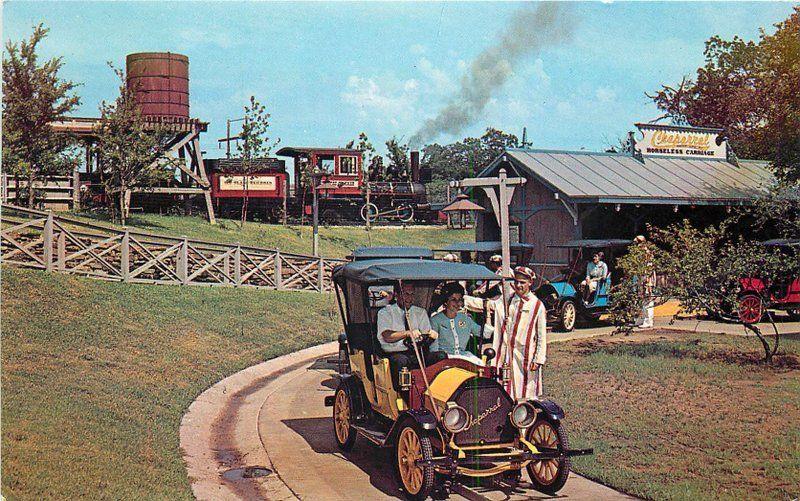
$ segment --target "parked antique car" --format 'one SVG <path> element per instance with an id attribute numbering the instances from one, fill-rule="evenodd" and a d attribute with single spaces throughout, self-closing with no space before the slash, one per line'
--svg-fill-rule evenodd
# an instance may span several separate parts
<path id="1" fill-rule="evenodd" d="M 737 312 L 740 321 L 747 323 L 757 323 L 761 321 L 767 310 L 783 310 L 787 312 L 792 320 L 800 320 L 800 276 L 787 276 L 783 279 L 771 283 L 757 276 L 743 277 L 740 282 L 739 302 Z M 789 253 L 800 258 L 800 240 L 775 239 L 762 242 L 763 245 L 777 248 L 781 251 Z"/>
<path id="2" fill-rule="evenodd" d="M 325 405 L 333 407 L 333 430 L 338 447 L 344 451 L 351 451 L 359 437 L 381 448 L 389 449 L 399 484 L 409 499 L 425 499 L 435 490 L 446 495 L 458 476 L 499 478 L 516 484 L 525 468 L 535 488 L 551 495 L 563 487 L 570 473 L 570 456 L 590 454 L 592 450 L 569 450 L 563 410 L 551 400 L 513 400 L 503 387 L 502 372 L 486 363 L 494 357 L 493 349 L 485 350 L 481 364 L 461 358 L 450 358 L 421 369 L 401 371 L 397 389 L 392 382 L 389 362 L 377 339 L 376 315 L 387 299 L 372 293 L 372 288 L 414 283 L 415 304 L 430 312 L 432 299 L 438 286 L 447 281 L 496 280 L 500 278 L 481 265 L 418 259 L 366 259 L 339 266 L 334 272 L 336 294 L 345 329 L 339 343 L 346 356 L 347 370 L 342 372 L 335 394 L 325 398 Z"/>
<path id="3" fill-rule="evenodd" d="M 548 323 L 553 323 L 557 329 L 565 332 L 572 331 L 579 320 L 596 321 L 610 309 L 609 296 L 615 259 L 632 241 L 622 239 L 588 239 L 570 241 L 564 244 L 550 245 L 551 248 L 570 249 L 569 265 L 561 269 L 558 277 L 544 282 L 535 292 L 538 298 L 545 304 L 548 314 Z M 579 290 L 579 284 L 585 279 L 586 265 L 599 250 L 605 254 L 605 261 L 609 269 L 609 274 L 598 282 L 596 291 L 589 295 L 585 302 Z"/>

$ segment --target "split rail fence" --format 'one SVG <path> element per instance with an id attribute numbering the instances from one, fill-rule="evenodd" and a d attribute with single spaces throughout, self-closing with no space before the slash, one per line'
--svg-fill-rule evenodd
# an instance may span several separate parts
<path id="1" fill-rule="evenodd" d="M 283 290 L 301 290 L 323 292 L 332 290 L 332 269 L 345 261 L 282 252 L 278 250 L 179 238 L 136 231 L 122 231 L 41 211 L 3 204 L 1 221 L 0 258 L 3 264 L 92 277 L 105 280 L 137 283 L 206 286 L 248 287 Z"/>

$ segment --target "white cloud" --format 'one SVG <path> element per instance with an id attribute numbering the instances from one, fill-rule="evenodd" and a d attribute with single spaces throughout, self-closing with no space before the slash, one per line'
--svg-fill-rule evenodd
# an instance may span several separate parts
<path id="1" fill-rule="evenodd" d="M 387 121 L 393 125 L 397 125 L 404 122 L 412 116 L 418 93 L 418 84 L 414 79 L 403 81 L 390 77 L 385 77 L 379 80 L 375 77 L 361 77 L 352 74 L 348 79 L 345 88 L 341 95 L 343 101 L 356 107 L 359 117 L 373 119 L 379 122 Z"/>
<path id="2" fill-rule="evenodd" d="M 410 46 L 409 50 L 411 54 L 417 55 L 421 55 L 426 53 L 428 48 L 424 45 L 420 44 L 414 44 Z"/>
<path id="3" fill-rule="evenodd" d="M 196 45 L 212 45 L 217 46 L 223 49 L 231 48 L 234 44 L 234 42 L 228 33 L 217 30 L 212 30 L 208 31 L 189 28 L 179 31 L 179 38 L 183 43 L 183 47 L 189 48 Z"/>
<path id="4" fill-rule="evenodd" d="M 448 94 L 454 92 L 457 87 L 446 72 L 434 66 L 427 58 L 423 57 L 418 62 L 417 67 L 421 74 L 429 80 L 435 92 L 443 94 Z"/>
<path id="5" fill-rule="evenodd" d="M 608 103 L 612 102 L 616 100 L 616 92 L 609 87 L 604 86 L 596 89 L 595 95 L 598 100 L 603 103 Z"/>

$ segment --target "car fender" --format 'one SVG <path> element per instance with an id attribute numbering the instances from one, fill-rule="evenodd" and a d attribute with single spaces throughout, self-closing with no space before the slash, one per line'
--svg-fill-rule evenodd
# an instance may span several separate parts
<path id="1" fill-rule="evenodd" d="M 547 399 L 542 399 L 540 400 L 535 400 L 531 401 L 535 408 L 546 415 L 551 420 L 557 422 L 564 418 L 565 414 L 562 408 L 558 404 L 551 400 Z"/>
<path id="2" fill-rule="evenodd" d="M 576 297 L 576 291 L 573 285 L 567 282 L 554 282 L 550 284 L 556 292 L 560 299 L 567 298 L 572 298 Z"/>
<path id="3" fill-rule="evenodd" d="M 388 433 L 385 441 L 383 447 L 393 446 L 395 442 L 402 426 L 407 420 L 412 420 L 418 424 L 421 429 L 425 432 L 432 434 L 436 431 L 438 423 L 433 413 L 426 409 L 412 409 L 400 412 L 397 419 L 394 423 Z"/>
<path id="4" fill-rule="evenodd" d="M 349 374 L 344 374 L 340 376 L 340 386 L 344 387 L 349 399 L 354 421 L 361 422 L 367 418 L 365 411 L 367 404 L 363 385 L 359 378 Z M 325 406 L 332 407 L 334 402 L 334 395 L 325 396 Z"/>

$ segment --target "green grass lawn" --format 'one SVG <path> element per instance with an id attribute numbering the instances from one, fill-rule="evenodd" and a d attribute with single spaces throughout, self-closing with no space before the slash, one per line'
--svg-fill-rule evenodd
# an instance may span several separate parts
<path id="1" fill-rule="evenodd" d="M 653 499 L 797 499 L 800 491 L 800 340 L 781 340 L 783 355 L 774 369 L 757 364 L 760 348 L 756 340 L 697 334 L 662 337 L 657 335 L 593 340 L 556 344 L 549 347 L 545 386 L 547 394 L 565 407 L 571 442 L 574 447 L 594 446 L 595 456 L 575 459 L 576 471 L 637 496 Z"/>
<path id="2" fill-rule="evenodd" d="M 240 229 L 238 220 L 218 219 L 217 225 L 212 225 L 199 217 L 164 216 L 153 214 L 136 214 L 129 221 L 128 227 L 154 233 L 198 239 L 278 249 L 291 253 L 312 254 L 312 230 L 310 226 L 285 226 L 252 222 L 248 222 Z M 320 252 L 322 256 L 334 258 L 347 256 L 356 246 L 379 246 L 392 245 L 419 246 L 435 248 L 452 242 L 474 241 L 474 230 L 454 230 L 439 226 L 375 227 L 368 233 L 363 226 L 320 226 Z M 108 225 L 107 218 L 100 214 L 90 213 L 69 214 L 69 216 L 91 222 L 101 222 Z"/>
<path id="3" fill-rule="evenodd" d="M 179 422 L 190 403 L 209 385 L 241 369 L 279 355 L 334 339 L 341 328 L 333 296 L 313 293 L 120 284 L 4 267 L 2 271 L 2 490 L 7 499 L 77 498 L 132 499 L 149 498 L 190 499 L 191 491 L 179 449 Z"/>

